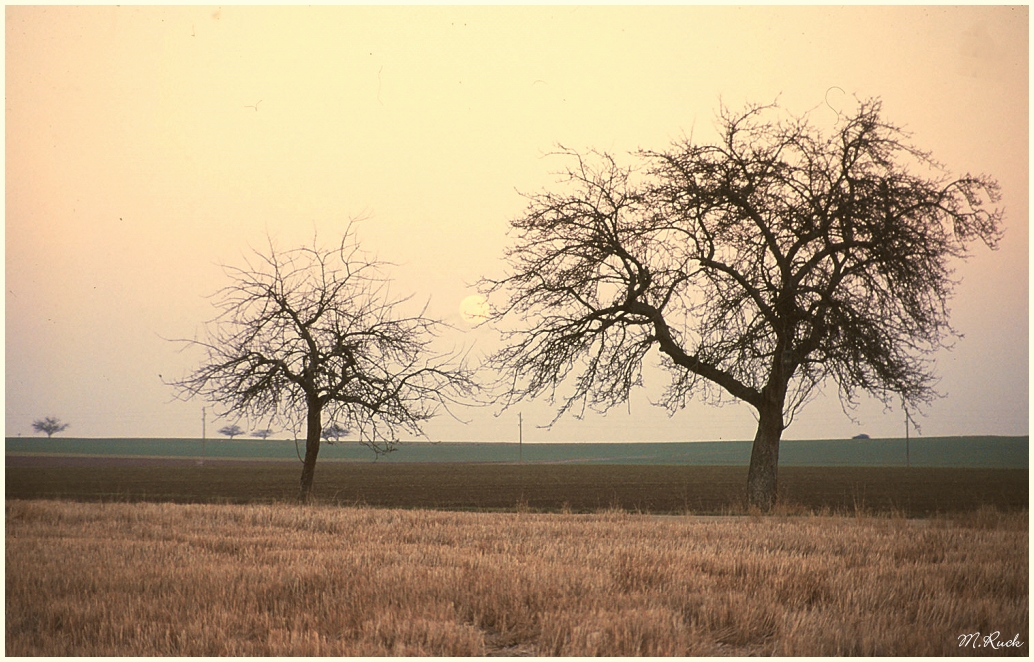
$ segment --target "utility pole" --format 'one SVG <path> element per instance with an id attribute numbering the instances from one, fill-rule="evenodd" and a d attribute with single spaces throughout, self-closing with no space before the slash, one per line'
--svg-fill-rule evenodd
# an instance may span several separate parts
<path id="1" fill-rule="evenodd" d="M 523 432 L 522 413 L 519 412 L 518 416 L 519 418 L 519 463 L 523 463 L 522 445 L 523 437 Z"/>
<path id="2" fill-rule="evenodd" d="M 906 409 L 905 414 L 905 419 L 906 441 L 906 467 L 910 467 L 910 448 L 909 425 L 908 426 L 909 419 L 908 414 Z"/>
<path id="3" fill-rule="evenodd" d="M 206 432 L 207 412 L 205 407 L 203 407 L 202 426 L 202 445 L 203 453 L 202 466 L 206 458 Z"/>
<path id="4" fill-rule="evenodd" d="M 905 406 L 903 402 L 903 408 L 905 415 L 906 446 L 906 467 L 910 467 L 910 445 L 909 426 L 910 416 L 906 406 Z"/>

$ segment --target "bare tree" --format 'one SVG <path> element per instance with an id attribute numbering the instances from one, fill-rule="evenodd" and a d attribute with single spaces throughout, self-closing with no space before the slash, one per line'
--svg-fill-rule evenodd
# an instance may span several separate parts
<path id="1" fill-rule="evenodd" d="M 640 152 L 638 168 L 621 167 L 608 154 L 561 152 L 573 161 L 558 191 L 530 195 L 527 213 L 511 222 L 517 240 L 506 254 L 511 273 L 500 280 L 482 280 L 481 292 L 504 302 L 493 307 L 494 322 L 517 316 L 523 325 L 505 335 L 506 344 L 489 362 L 503 373 L 504 404 L 545 394 L 555 403 L 562 383 L 574 384 L 561 395 L 557 419 L 572 408 L 604 411 L 626 400 L 632 387 L 642 384 L 642 362 L 655 346 L 672 380 L 660 403 L 674 413 L 696 394 L 715 404 L 731 398 L 751 404 L 758 419 L 748 477 L 748 501 L 766 511 L 776 502 L 779 441 L 794 415 L 828 379 L 836 383 L 846 412 L 855 405 L 858 392 L 870 393 L 889 405 L 901 397 L 910 406 L 929 403 L 934 396 L 931 354 L 953 338 L 947 306 L 955 284 L 949 260 L 964 257 L 975 239 L 995 248 L 1001 235 L 998 184 L 986 176 L 948 177 L 930 155 L 910 145 L 910 135 L 882 120 L 880 100 L 866 100 L 852 118 L 843 117 L 828 138 L 808 124 L 807 117 L 788 117 L 776 106 L 751 106 L 736 114 L 723 108 L 718 117 L 719 142 L 705 146 L 680 141 L 664 152 Z"/>
<path id="2" fill-rule="evenodd" d="M 321 437 L 329 443 L 339 441 L 341 437 L 346 436 L 350 433 L 349 429 L 337 423 L 333 423 L 322 430 Z"/>
<path id="3" fill-rule="evenodd" d="M 61 423 L 59 418 L 54 417 L 46 417 L 41 420 L 35 420 L 32 424 L 33 431 L 46 433 L 48 438 L 51 438 L 53 434 L 64 431 L 70 425 L 66 423 Z"/>
<path id="4" fill-rule="evenodd" d="M 259 430 L 252 432 L 250 436 L 255 438 L 259 438 L 264 440 L 273 434 L 273 430 L 270 427 L 265 429 Z"/>
<path id="5" fill-rule="evenodd" d="M 218 431 L 218 433 L 228 437 L 232 440 L 235 436 L 239 436 L 245 432 L 240 426 L 236 425 L 230 425 L 222 427 Z"/>
<path id="6" fill-rule="evenodd" d="M 393 448 L 400 432 L 422 435 L 421 423 L 476 391 L 470 373 L 456 357 L 433 353 L 431 345 L 443 324 L 420 313 L 406 316 L 400 312 L 407 300 L 392 297 L 382 265 L 361 252 L 350 229 L 336 248 L 303 247 L 279 253 L 272 245 L 242 268 L 227 267 L 232 283 L 217 294 L 216 304 L 222 313 L 207 326 L 207 339 L 188 341 L 204 348 L 208 356 L 192 375 L 174 384 L 181 397 L 200 396 L 222 404 L 227 413 L 277 421 L 286 429 L 306 428 L 306 448 L 300 484 L 300 499 L 310 500 L 324 419 L 356 431 L 361 442 L 382 453 Z"/>

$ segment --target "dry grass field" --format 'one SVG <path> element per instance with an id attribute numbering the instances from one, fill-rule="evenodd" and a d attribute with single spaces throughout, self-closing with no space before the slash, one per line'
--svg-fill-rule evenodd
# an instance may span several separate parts
<path id="1" fill-rule="evenodd" d="M 1028 513 L 992 509 L 916 521 L 900 517 L 803 514 L 730 518 L 660 517 L 613 510 L 591 514 L 473 513 L 318 506 L 6 501 L 6 655 L 14 655 L 706 655 L 925 655 L 1028 654 Z M 959 648 L 959 636 L 978 632 L 1023 641 L 1021 648 Z"/>

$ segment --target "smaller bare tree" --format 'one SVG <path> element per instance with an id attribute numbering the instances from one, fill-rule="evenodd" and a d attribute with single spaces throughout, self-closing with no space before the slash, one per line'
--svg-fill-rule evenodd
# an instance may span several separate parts
<path id="1" fill-rule="evenodd" d="M 347 436 L 351 432 L 348 428 L 336 423 L 334 423 L 324 428 L 321 435 L 322 439 L 330 443 L 340 441 L 341 437 Z"/>
<path id="2" fill-rule="evenodd" d="M 244 433 L 244 431 L 240 426 L 236 425 L 229 425 L 223 427 L 218 430 L 218 433 L 227 436 L 232 440 L 236 436 L 238 436 Z"/>
<path id="3" fill-rule="evenodd" d="M 252 432 L 250 436 L 264 440 L 273 434 L 273 431 L 270 427 L 265 429 L 259 430 Z"/>
<path id="4" fill-rule="evenodd" d="M 220 403 L 227 414 L 276 421 L 283 429 L 306 430 L 306 443 L 300 487 L 300 500 L 311 499 L 314 471 L 325 424 L 340 423 L 356 433 L 358 441 L 381 453 L 391 450 L 402 432 L 422 436 L 421 424 L 452 403 L 466 400 L 477 391 L 472 375 L 459 357 L 434 353 L 432 343 L 443 324 L 420 313 L 408 316 L 400 311 L 408 299 L 393 297 L 382 266 L 361 251 L 350 228 L 338 246 L 326 250 L 315 244 L 279 253 L 271 244 L 267 253 L 255 252 L 255 260 L 241 268 L 226 268 L 232 282 L 217 294 L 218 316 L 209 326 L 206 340 L 185 341 L 206 351 L 207 357 L 189 377 L 173 383 L 182 398 L 198 396 Z"/>
<path id="5" fill-rule="evenodd" d="M 46 433 L 48 438 L 51 438 L 53 434 L 63 431 L 70 426 L 66 423 L 61 423 L 57 417 L 46 417 L 41 420 L 37 420 L 32 423 L 33 431 Z"/>

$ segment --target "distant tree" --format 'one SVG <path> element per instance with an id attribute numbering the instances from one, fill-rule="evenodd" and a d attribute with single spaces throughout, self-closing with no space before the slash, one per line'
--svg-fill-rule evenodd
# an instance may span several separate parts
<path id="1" fill-rule="evenodd" d="M 758 424 L 750 462 L 747 490 L 750 503 L 767 512 L 776 500 L 779 441 L 794 415 L 827 380 L 835 382 L 846 408 L 854 406 L 858 392 L 870 393 L 888 405 L 900 397 L 909 405 L 928 403 L 935 395 L 930 355 L 953 337 L 947 305 L 955 284 L 948 261 L 966 256 L 970 242 L 980 241 L 995 249 L 1000 233 L 999 186 L 987 176 L 946 177 L 930 155 L 911 145 L 907 134 L 882 119 L 880 100 L 866 100 L 853 117 L 843 116 L 829 137 L 814 129 L 805 118 L 786 117 L 777 107 L 751 106 L 736 114 L 723 108 L 717 121 L 721 139 L 714 144 L 677 143 L 667 152 L 639 152 L 640 168 L 620 167 L 609 154 L 564 152 L 573 162 L 559 191 L 531 195 L 527 212 L 512 222 L 515 244 L 507 253 L 510 276 L 482 282 L 481 293 L 503 299 L 492 307 L 495 323 L 511 317 L 521 321 L 489 363 L 501 372 L 505 404 L 546 394 L 552 402 L 570 376 L 574 387 L 562 396 L 557 418 L 572 408 L 605 411 L 628 398 L 631 388 L 641 384 L 642 361 L 655 346 L 672 380 L 660 403 L 674 413 L 697 393 L 715 404 L 734 398 L 755 408 Z"/>
<path id="2" fill-rule="evenodd" d="M 218 433 L 227 436 L 231 439 L 244 433 L 245 432 L 240 426 L 236 425 L 229 425 L 223 427 L 218 430 Z"/>
<path id="3" fill-rule="evenodd" d="M 47 417 L 41 420 L 35 420 L 32 424 L 33 431 L 46 433 L 49 439 L 53 434 L 64 431 L 70 425 L 66 423 L 61 423 L 59 418 L 54 417 Z"/>
<path id="4" fill-rule="evenodd" d="M 257 438 L 266 439 L 273 434 L 273 430 L 269 428 L 265 429 L 252 432 L 250 436 Z"/>
<path id="5" fill-rule="evenodd" d="M 347 436 L 351 431 L 347 428 L 335 423 L 334 423 L 324 428 L 321 434 L 321 438 L 329 442 L 334 441 L 339 441 L 341 437 Z"/>
<path id="6" fill-rule="evenodd" d="M 422 434 L 421 423 L 476 391 L 471 374 L 457 357 L 432 353 L 431 344 L 442 324 L 421 314 L 405 315 L 399 311 L 406 299 L 392 298 L 381 264 L 362 254 L 350 229 L 336 248 L 303 247 L 280 253 L 270 245 L 268 253 L 255 252 L 254 264 L 226 268 L 232 283 L 218 293 L 219 316 L 208 325 L 206 340 L 186 342 L 203 347 L 208 356 L 189 377 L 174 383 L 181 397 L 201 396 L 222 404 L 228 413 L 278 420 L 285 429 L 306 429 L 306 447 L 300 484 L 300 499 L 310 500 L 324 417 L 356 430 L 361 442 L 381 453 L 393 448 L 400 432 Z"/>

